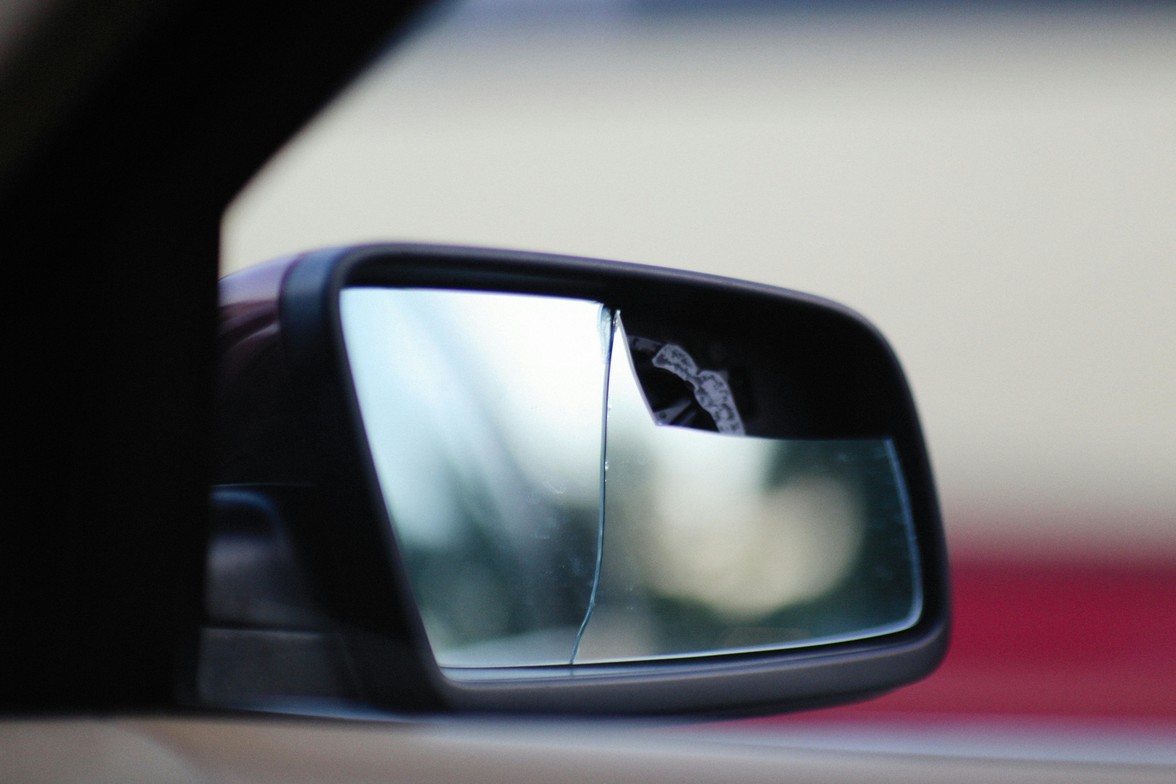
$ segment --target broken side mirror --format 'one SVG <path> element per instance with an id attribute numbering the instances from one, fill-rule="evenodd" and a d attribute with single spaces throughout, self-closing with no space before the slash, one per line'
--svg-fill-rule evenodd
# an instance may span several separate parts
<path id="1" fill-rule="evenodd" d="M 198 693 L 202 702 L 251 706 L 361 704 L 385 709 L 597 713 L 763 712 L 845 701 L 892 688 L 927 674 L 943 657 L 947 634 L 946 560 L 931 473 L 909 390 L 894 355 L 876 330 L 847 309 L 807 295 L 712 277 L 632 265 L 507 252 L 409 245 L 325 250 L 226 279 L 222 287 L 222 452 Z M 266 656 L 287 662 L 280 676 L 257 663 Z"/>

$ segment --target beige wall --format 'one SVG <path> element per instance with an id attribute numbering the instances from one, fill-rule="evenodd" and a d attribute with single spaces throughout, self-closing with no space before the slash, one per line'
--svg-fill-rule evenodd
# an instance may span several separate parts
<path id="1" fill-rule="evenodd" d="M 370 240 L 426 240 L 554 251 L 711 271 L 816 292 L 853 306 L 875 321 L 894 343 L 911 377 L 923 414 L 955 543 L 1029 545 L 1071 530 L 1080 548 L 1176 552 L 1176 183 L 1176 12 L 1154 11 L 1128 15 L 1032 13 L 987 17 L 752 16 L 725 22 L 703 17 L 646 22 L 478 26 L 452 17 L 370 74 L 287 149 L 232 208 L 223 232 L 226 271 L 302 248 Z"/>

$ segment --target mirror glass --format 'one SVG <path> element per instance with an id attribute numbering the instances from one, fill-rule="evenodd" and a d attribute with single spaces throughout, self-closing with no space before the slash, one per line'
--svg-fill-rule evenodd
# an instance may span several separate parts
<path id="1" fill-rule="evenodd" d="M 345 343 L 372 458 L 410 582 L 437 662 L 447 669 L 618 662 L 782 649 L 869 637 L 911 627 L 922 609 L 912 522 L 897 452 L 888 438 L 782 438 L 757 435 L 756 422 L 774 417 L 775 399 L 756 378 L 781 375 L 738 358 L 746 353 L 716 337 L 587 300 L 484 292 L 356 287 L 342 291 L 341 310 Z"/>

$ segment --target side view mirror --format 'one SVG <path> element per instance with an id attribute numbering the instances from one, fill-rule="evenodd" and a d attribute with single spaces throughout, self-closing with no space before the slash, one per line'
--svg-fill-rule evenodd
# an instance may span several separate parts
<path id="1" fill-rule="evenodd" d="M 509 252 L 412 245 L 385 245 L 318 251 L 231 276 L 221 283 L 220 461 L 212 497 L 214 515 L 195 699 L 204 704 L 318 713 L 358 706 L 394 711 L 495 711 L 615 714 L 768 712 L 854 700 L 916 680 L 933 670 L 946 651 L 948 608 L 945 549 L 928 459 L 906 380 L 885 340 L 857 314 L 816 297 L 726 279 L 635 265 Z"/>

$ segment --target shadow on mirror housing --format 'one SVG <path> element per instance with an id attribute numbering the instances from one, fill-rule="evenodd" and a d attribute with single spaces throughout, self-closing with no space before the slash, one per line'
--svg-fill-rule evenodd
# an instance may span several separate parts
<path id="1" fill-rule="evenodd" d="M 948 595 L 941 523 L 926 451 L 904 374 L 883 338 L 857 314 L 815 297 L 738 281 L 642 266 L 513 252 L 388 244 L 318 251 L 237 274 L 222 281 L 219 454 L 195 701 L 212 705 L 328 714 L 353 709 L 593 714 L 763 713 L 851 701 L 911 682 L 934 670 L 947 648 Z"/>

